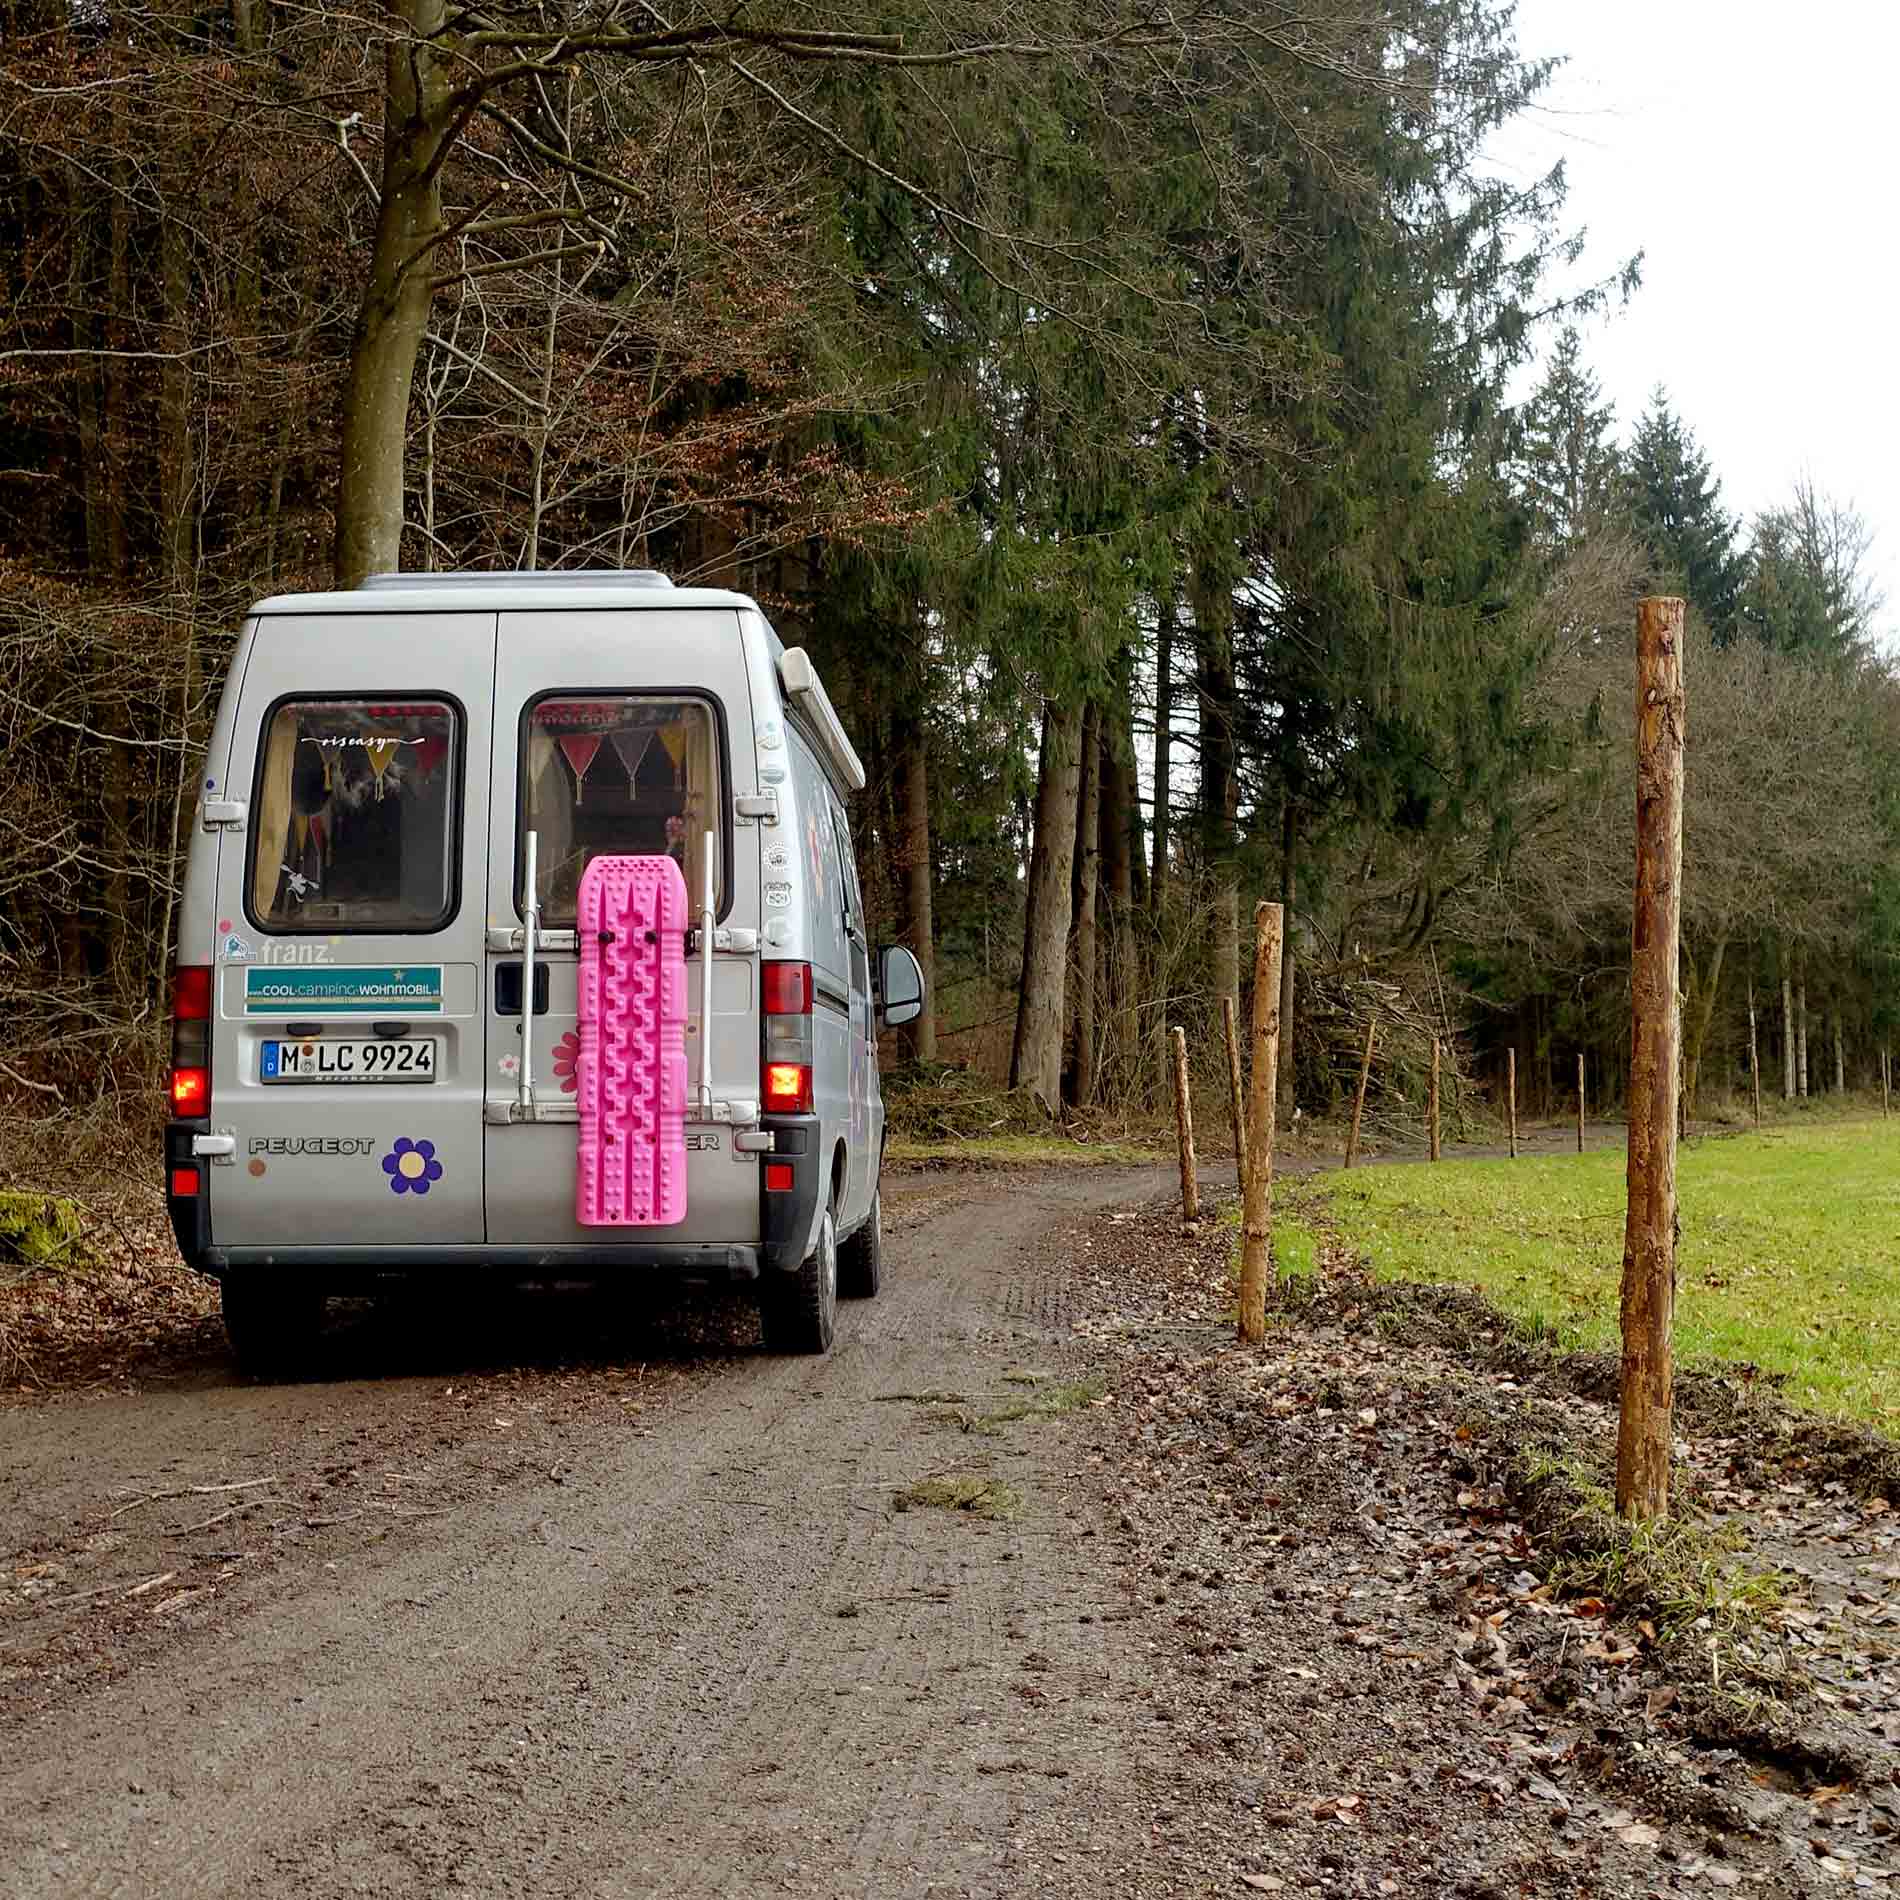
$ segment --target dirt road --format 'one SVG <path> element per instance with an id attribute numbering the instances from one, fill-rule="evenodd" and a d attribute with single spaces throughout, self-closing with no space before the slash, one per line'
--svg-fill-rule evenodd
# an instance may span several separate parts
<path id="1" fill-rule="evenodd" d="M 1057 1364 L 1066 1337 L 1064 1227 L 1154 1192 L 1161 1177 L 1081 1171 L 1011 1183 L 915 1184 L 894 1196 L 884 1294 L 843 1314 L 838 1347 L 824 1362 L 762 1357 L 738 1306 L 642 1322 L 570 1305 L 402 1325 L 376 1315 L 334 1343 L 330 1381 L 274 1388 L 235 1384 L 216 1349 L 157 1388 L 0 1412 L 0 1505 L 12 1590 L 0 1634 L 0 1887 L 5 1894 L 1013 1894 L 1012 1836 L 1028 1810 L 1067 1808 L 1103 1852 L 1117 1809 L 1124 1597 L 1075 1550 L 1096 1526 L 1065 1506 L 1054 1432 L 1004 1439 L 945 1429 L 943 1412 L 994 1403 L 1016 1374 Z M 1023 1500 L 1013 1520 L 893 1504 L 895 1493 L 933 1474 L 1005 1485 Z M 564 1364 L 560 1328 L 628 1325 L 638 1373 L 609 1340 L 599 1363 Z M 525 1370 L 480 1375 L 498 1345 Z M 1053 1669 L 1061 1696 L 1022 1690 Z"/>

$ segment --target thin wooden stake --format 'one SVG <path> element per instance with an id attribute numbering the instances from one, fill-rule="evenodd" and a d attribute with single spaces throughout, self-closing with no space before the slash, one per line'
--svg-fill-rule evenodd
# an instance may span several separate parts
<path id="1" fill-rule="evenodd" d="M 1616 1493 L 1618 1513 L 1627 1519 L 1653 1519 L 1667 1515 L 1673 1418 L 1673 1312 L 1675 1281 L 1677 1123 L 1681 1026 L 1678 997 L 1685 707 L 1682 673 L 1683 600 L 1651 597 L 1639 602 L 1637 634 L 1637 714 L 1636 863 L 1632 941 L 1632 1051 L 1629 1094 L 1628 1197 L 1621 1295 L 1621 1354 Z"/>
<path id="2" fill-rule="evenodd" d="M 1178 1133 L 1181 1188 L 1184 1222 L 1193 1223 L 1199 1220 L 1199 1206 L 1185 1030 L 1176 1025 L 1170 1032 L 1173 1054 L 1173 1084 Z"/>
<path id="3" fill-rule="evenodd" d="M 1432 1045 L 1428 1102 L 1429 1159 L 1436 1163 L 1441 1157 L 1440 1122 L 1440 1077 L 1441 1043 L 1434 1037 Z"/>
<path id="4" fill-rule="evenodd" d="M 1265 1288 L 1271 1265 L 1271 1197 L 1276 1116 L 1284 915 L 1281 904 L 1264 902 L 1257 905 L 1249 1108 L 1247 1127 L 1249 1145 L 1243 1206 L 1243 1240 L 1239 1312 L 1239 1336 L 1248 1343 L 1260 1343 L 1265 1337 Z"/>
<path id="5" fill-rule="evenodd" d="M 1358 1155 L 1363 1109 L 1367 1092 L 1376 1031 L 1376 1017 L 1368 1020 L 1367 1037 L 1354 1104 L 1349 1135 L 1343 1165 L 1347 1170 L 1353 1166 Z"/>
<path id="6" fill-rule="evenodd" d="M 1247 1126 L 1237 1034 L 1237 1002 L 1233 997 L 1223 996 L 1222 1001 L 1223 1025 L 1230 1083 L 1230 1106 L 1239 1185 L 1244 1199 L 1249 1161 L 1247 1146 Z"/>
<path id="7" fill-rule="evenodd" d="M 1580 1049 L 1577 1055 L 1577 1151 L 1581 1155 L 1585 1150 L 1586 1093 L 1585 1080 L 1585 1055 Z"/>
<path id="8" fill-rule="evenodd" d="M 1761 1121 L 1761 1093 L 1756 1002 L 1751 976 L 1748 991 L 1748 1009 L 1750 1040 L 1750 1067 L 1754 1125 L 1759 1128 Z"/>
<path id="9" fill-rule="evenodd" d="M 1883 1048 L 1882 1061 L 1883 1118 L 1890 1114 L 1891 1057 L 1890 1049 Z"/>
<path id="10" fill-rule="evenodd" d="M 1509 1134 L 1509 1156 L 1516 1159 L 1518 1152 L 1518 1130 L 1516 1084 L 1516 1064 L 1515 1049 L 1514 1045 L 1507 1050 L 1507 1091 Z"/>

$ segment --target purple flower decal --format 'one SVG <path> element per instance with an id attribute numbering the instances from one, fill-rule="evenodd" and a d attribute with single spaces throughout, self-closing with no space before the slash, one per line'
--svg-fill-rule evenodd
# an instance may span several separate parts
<path id="1" fill-rule="evenodd" d="M 389 1176 L 391 1189 L 398 1194 L 412 1192 L 418 1195 L 426 1194 L 431 1184 L 443 1177 L 443 1166 L 435 1157 L 435 1145 L 429 1140 L 414 1141 L 403 1137 L 397 1139 L 390 1153 L 382 1158 L 382 1170 Z"/>

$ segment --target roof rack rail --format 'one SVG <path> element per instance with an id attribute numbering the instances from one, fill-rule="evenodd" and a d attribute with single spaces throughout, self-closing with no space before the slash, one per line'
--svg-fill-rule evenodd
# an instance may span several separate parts
<path id="1" fill-rule="evenodd" d="M 665 574 L 653 569 L 620 570 L 555 570 L 511 571 L 507 570 L 373 573 L 363 580 L 362 588 L 378 590 L 468 588 L 488 585 L 571 587 L 633 587 L 672 588 L 674 582 Z"/>

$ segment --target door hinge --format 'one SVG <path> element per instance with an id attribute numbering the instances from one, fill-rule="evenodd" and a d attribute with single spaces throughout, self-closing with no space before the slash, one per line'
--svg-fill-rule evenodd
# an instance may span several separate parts
<path id="1" fill-rule="evenodd" d="M 750 955 L 756 954 L 759 948 L 759 934 L 757 929 L 716 926 L 714 932 L 714 952 Z M 701 929 L 694 928 L 687 930 L 685 947 L 687 956 L 697 956 L 700 951 Z"/>
<path id="2" fill-rule="evenodd" d="M 202 826 L 207 832 L 221 829 L 242 830 L 247 814 L 247 802 L 240 799 L 207 799 L 202 802 L 201 817 Z"/>
<path id="3" fill-rule="evenodd" d="M 488 925 L 484 934 L 487 951 L 502 954 L 521 954 L 524 948 L 524 929 L 520 926 L 506 926 Z M 579 947 L 578 931 L 571 929 L 538 929 L 536 933 L 536 952 L 577 952 Z"/>
<path id="4" fill-rule="evenodd" d="M 742 822 L 761 822 L 775 827 L 779 821 L 779 803 L 776 791 L 769 790 L 760 794 L 737 795 L 734 800 L 735 817 Z"/>
<path id="5" fill-rule="evenodd" d="M 483 1103 L 483 1120 L 486 1125 L 499 1126 L 532 1123 L 536 1124 L 577 1123 L 580 1118 L 578 1103 L 573 1098 L 537 1099 L 526 1105 L 514 1099 L 489 1099 Z"/>
<path id="6" fill-rule="evenodd" d="M 235 1131 L 220 1131 L 203 1134 L 193 1134 L 191 1151 L 194 1158 L 209 1158 L 216 1164 L 234 1165 L 237 1143 Z"/>

